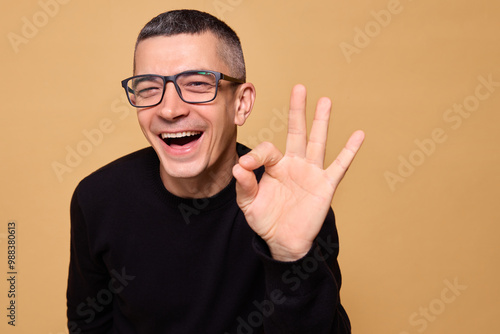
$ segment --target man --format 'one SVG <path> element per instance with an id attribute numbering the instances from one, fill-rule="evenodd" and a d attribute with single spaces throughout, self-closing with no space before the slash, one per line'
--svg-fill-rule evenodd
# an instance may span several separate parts
<path id="1" fill-rule="evenodd" d="M 331 102 L 324 97 L 318 103 L 308 143 L 306 137 L 305 107 L 306 91 L 298 84 L 292 91 L 286 152 L 283 156 L 271 143 L 263 143 L 251 151 L 236 142 L 237 126 L 242 126 L 252 110 L 255 98 L 255 87 L 245 81 L 245 68 L 239 38 L 227 25 L 208 14 L 191 10 L 165 12 L 150 21 L 139 34 L 134 56 L 134 76 L 121 82 L 131 104 L 136 107 L 140 126 L 151 146 L 121 158 L 93 173 L 81 182 L 74 193 L 71 206 L 71 260 L 68 285 L 68 326 L 71 333 L 267 333 L 350 333 L 350 324 L 339 298 L 341 278 L 337 261 L 338 241 L 334 218 L 330 206 L 334 192 L 363 141 L 363 132 L 355 132 L 338 157 L 327 169 L 323 169 L 327 131 Z"/>

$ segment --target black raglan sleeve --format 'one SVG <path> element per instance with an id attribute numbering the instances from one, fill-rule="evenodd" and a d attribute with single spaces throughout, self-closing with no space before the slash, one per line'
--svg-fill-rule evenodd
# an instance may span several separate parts
<path id="1" fill-rule="evenodd" d="M 85 215 L 78 197 L 78 187 L 72 197 L 70 210 L 71 218 L 71 240 L 70 261 L 67 291 L 67 308 L 68 328 L 70 334 L 86 333 L 91 334 L 109 334 L 112 330 L 112 302 L 104 298 L 110 295 L 102 292 L 109 291 L 109 283 L 111 280 L 107 269 L 102 261 L 92 255 L 91 246 Z"/>
<path id="2" fill-rule="evenodd" d="M 344 334 L 351 333 L 350 322 L 346 312 L 341 304 L 339 295 L 341 283 L 341 276 L 337 258 L 339 250 L 338 238 L 333 211 L 330 209 L 323 226 L 308 254 L 301 259 L 293 262 L 282 262 L 272 259 L 266 243 L 259 237 L 255 238 L 254 247 L 264 264 L 266 279 L 266 298 L 273 303 L 272 312 L 264 321 L 264 329 L 266 334 L 313 334 Z"/>

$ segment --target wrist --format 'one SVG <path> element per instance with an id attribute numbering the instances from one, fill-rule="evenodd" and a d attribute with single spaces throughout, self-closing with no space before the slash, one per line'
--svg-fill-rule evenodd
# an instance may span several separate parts
<path id="1" fill-rule="evenodd" d="M 279 245 L 275 245 L 268 243 L 269 250 L 272 258 L 275 260 L 283 262 L 293 262 L 298 260 L 304 257 L 309 251 L 312 246 L 312 242 L 307 245 L 303 245 L 300 247 L 293 249 Z"/>

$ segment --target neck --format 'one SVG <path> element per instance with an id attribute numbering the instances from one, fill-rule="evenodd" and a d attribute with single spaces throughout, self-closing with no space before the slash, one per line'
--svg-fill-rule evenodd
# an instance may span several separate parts
<path id="1" fill-rule="evenodd" d="M 160 175 L 166 189 L 171 193 L 179 197 L 186 198 L 207 198 L 215 195 L 225 188 L 231 181 L 233 177 L 232 173 L 232 169 L 238 160 L 238 156 L 235 151 L 234 154 L 224 160 L 217 163 L 212 166 L 199 175 L 191 178 L 173 178 L 168 176 L 160 164 Z"/>

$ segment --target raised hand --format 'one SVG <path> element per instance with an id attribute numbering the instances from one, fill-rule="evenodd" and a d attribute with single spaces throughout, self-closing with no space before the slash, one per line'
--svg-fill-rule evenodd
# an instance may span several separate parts
<path id="1" fill-rule="evenodd" d="M 293 261 L 302 257 L 308 252 L 320 230 L 331 204 L 334 193 L 364 140 L 364 134 L 361 130 L 354 132 L 341 152 L 328 168 L 324 169 L 324 162 L 331 105 L 329 98 L 321 98 L 318 102 L 308 142 L 306 123 L 306 91 L 304 86 L 296 84 L 291 94 L 286 152 L 284 156 L 273 144 L 265 142 L 260 144 L 247 154 L 241 157 L 232 170 L 236 180 L 237 202 L 244 214 L 249 225 L 268 245 L 274 259 L 285 261 Z M 258 184 L 253 170 L 263 165 L 265 166 L 265 172 Z"/>

